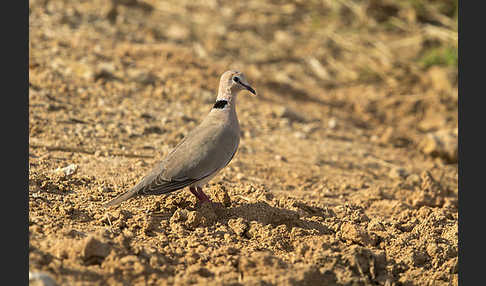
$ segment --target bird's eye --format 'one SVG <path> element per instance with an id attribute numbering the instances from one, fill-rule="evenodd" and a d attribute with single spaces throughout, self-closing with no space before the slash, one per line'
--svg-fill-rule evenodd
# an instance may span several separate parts
<path id="1" fill-rule="evenodd" d="M 240 79 L 236 76 L 234 78 L 233 76 L 233 81 L 238 83 Z"/>

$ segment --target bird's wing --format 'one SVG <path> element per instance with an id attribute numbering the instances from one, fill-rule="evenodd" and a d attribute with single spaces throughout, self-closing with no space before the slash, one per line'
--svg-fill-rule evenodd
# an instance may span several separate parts
<path id="1" fill-rule="evenodd" d="M 149 195 L 156 195 L 168 193 L 181 189 L 192 184 L 198 180 L 193 179 L 173 180 L 172 181 L 168 180 L 164 180 L 161 176 L 156 176 L 150 183 L 143 186 L 139 191 L 140 194 Z"/>
<path id="2" fill-rule="evenodd" d="M 161 162 L 146 176 L 136 185 L 129 190 L 119 195 L 115 198 L 105 204 L 105 207 L 114 206 L 134 196 L 139 195 L 154 195 L 168 193 L 175 191 L 191 184 L 198 180 L 188 178 L 179 180 L 169 180 L 163 179 L 160 175 L 161 171 L 164 167 L 164 162 Z"/>
<path id="3" fill-rule="evenodd" d="M 227 125 L 216 122 L 205 121 L 185 137 L 165 159 L 147 176 L 139 183 L 140 187 L 139 192 L 142 194 L 159 194 L 168 193 L 183 188 L 207 177 L 227 165 L 234 155 L 237 149 L 239 142 L 239 130 L 235 130 Z"/>

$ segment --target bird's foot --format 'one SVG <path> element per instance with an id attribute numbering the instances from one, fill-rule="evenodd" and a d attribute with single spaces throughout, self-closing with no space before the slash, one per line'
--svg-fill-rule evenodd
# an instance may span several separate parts
<path id="1" fill-rule="evenodd" d="M 190 189 L 191 193 L 195 195 L 198 201 L 198 203 L 203 204 L 203 203 L 212 202 L 208 196 L 203 192 L 202 188 L 193 188 L 191 187 Z"/>

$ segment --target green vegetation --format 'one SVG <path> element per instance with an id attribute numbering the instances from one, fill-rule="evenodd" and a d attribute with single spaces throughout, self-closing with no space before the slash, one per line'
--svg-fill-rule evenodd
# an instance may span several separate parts
<path id="1" fill-rule="evenodd" d="M 435 65 L 442 66 L 453 66 L 457 67 L 458 63 L 458 53 L 457 48 L 440 46 L 442 47 L 431 48 L 425 51 L 423 55 L 420 57 L 419 62 L 424 68 L 428 68 Z"/>

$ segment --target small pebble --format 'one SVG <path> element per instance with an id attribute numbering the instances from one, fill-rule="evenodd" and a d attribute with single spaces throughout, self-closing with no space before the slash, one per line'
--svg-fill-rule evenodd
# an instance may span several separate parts
<path id="1" fill-rule="evenodd" d="M 275 155 L 275 159 L 280 161 L 287 162 L 287 159 L 283 156 L 279 155 Z"/>
<path id="2" fill-rule="evenodd" d="M 396 168 L 392 168 L 388 174 L 390 178 L 395 179 L 403 179 L 407 177 L 408 176 L 408 172 L 403 168 L 402 167 L 398 167 Z"/>
<path id="3" fill-rule="evenodd" d="M 337 120 L 335 118 L 331 118 L 328 122 L 328 127 L 331 129 L 335 129 L 337 126 Z"/>
<path id="4" fill-rule="evenodd" d="M 56 286 L 57 284 L 56 282 L 49 274 L 41 272 L 29 272 L 29 285 L 38 286 Z"/>
<path id="5" fill-rule="evenodd" d="M 62 173 L 66 176 L 69 176 L 73 174 L 77 171 L 78 167 L 76 164 L 71 164 L 66 167 L 62 168 L 58 168 L 53 171 L 56 172 Z"/>

